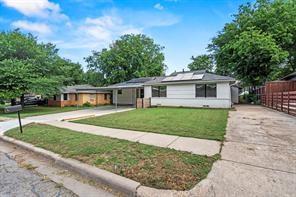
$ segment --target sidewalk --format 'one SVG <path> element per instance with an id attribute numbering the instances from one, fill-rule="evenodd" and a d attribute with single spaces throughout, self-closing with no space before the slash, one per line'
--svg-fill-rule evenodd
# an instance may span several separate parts
<path id="1" fill-rule="evenodd" d="M 62 128 L 66 128 L 72 130 L 87 133 L 104 136 L 136 142 L 160 147 L 164 147 L 171 148 L 177 150 L 191 152 L 194 154 L 211 156 L 219 153 L 220 147 L 220 142 L 212 140 L 199 139 L 195 138 L 174 136 L 172 135 L 168 135 L 152 133 L 135 131 L 102 127 L 90 125 L 69 122 L 63 121 L 64 122 L 58 121 L 53 121 L 45 123 L 50 125 Z"/>
<path id="2" fill-rule="evenodd" d="M 104 115 L 109 114 L 126 111 L 133 110 L 133 108 L 122 108 L 114 109 L 116 108 L 99 107 L 101 108 L 93 109 L 89 109 L 74 111 L 60 113 L 52 114 L 41 115 L 37 116 L 33 116 L 25 118 L 22 118 L 21 122 L 24 125 L 35 122 L 38 123 L 46 123 L 52 121 L 60 121 L 64 119 L 72 119 L 91 116 L 100 116 Z M 19 126 L 19 124 L 18 119 L 14 118 L 15 119 L 9 119 L 0 123 L 0 135 L 3 135 L 4 132 L 13 128 L 15 128 Z"/>

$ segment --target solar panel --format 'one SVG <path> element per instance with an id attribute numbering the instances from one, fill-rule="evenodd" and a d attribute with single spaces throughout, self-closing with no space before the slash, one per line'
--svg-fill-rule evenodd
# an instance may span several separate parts
<path id="1" fill-rule="evenodd" d="M 180 73 L 175 76 L 171 76 L 167 77 L 161 81 L 164 81 L 162 82 L 169 81 L 180 81 L 195 80 L 201 80 L 203 78 L 204 74 L 200 74 L 188 73 Z"/>
<path id="2" fill-rule="evenodd" d="M 203 78 L 204 74 L 196 74 L 198 75 L 193 75 L 192 79 L 195 80 L 201 80 Z"/>
<path id="3" fill-rule="evenodd" d="M 193 73 L 186 73 L 182 75 L 182 80 L 191 80 L 193 76 Z"/>

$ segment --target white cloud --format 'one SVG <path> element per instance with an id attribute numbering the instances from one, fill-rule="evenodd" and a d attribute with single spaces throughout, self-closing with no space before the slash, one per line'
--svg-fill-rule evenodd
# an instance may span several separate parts
<path id="1" fill-rule="evenodd" d="M 59 4 L 53 3 L 47 0 L 0 0 L 5 6 L 15 9 L 20 12 L 26 16 L 33 17 L 38 17 L 52 19 L 66 19 L 69 18 L 65 15 L 61 13 L 61 10 Z"/>
<path id="2" fill-rule="evenodd" d="M 158 3 L 154 5 L 154 8 L 159 10 L 163 10 L 164 9 L 164 5 L 163 7 L 160 3 Z"/>
<path id="3" fill-rule="evenodd" d="M 84 40 L 87 40 L 85 44 L 90 47 L 94 46 L 100 46 L 105 45 L 110 43 L 115 39 L 122 35 L 132 33 L 136 34 L 141 33 L 142 33 L 142 29 L 132 26 L 133 25 L 124 24 L 122 18 L 114 14 L 110 14 L 112 15 L 104 15 L 100 17 L 94 18 L 86 18 L 83 24 L 79 26 L 78 30 L 79 32 L 79 36 L 84 38 Z"/>
<path id="4" fill-rule="evenodd" d="M 11 24 L 14 28 L 19 28 L 28 31 L 32 33 L 45 34 L 50 34 L 52 32 L 50 27 L 46 24 L 42 23 L 36 23 L 24 20 L 19 20 L 17 21 L 16 21 Z"/>

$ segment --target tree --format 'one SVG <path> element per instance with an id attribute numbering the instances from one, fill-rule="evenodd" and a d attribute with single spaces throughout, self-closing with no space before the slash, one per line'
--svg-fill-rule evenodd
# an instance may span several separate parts
<path id="1" fill-rule="evenodd" d="M 191 62 L 188 66 L 188 67 L 191 71 L 196 70 L 201 70 L 212 71 L 214 66 L 214 63 L 212 57 L 209 55 L 200 55 L 195 57 L 193 56 L 192 55 L 191 59 L 193 62 Z"/>
<path id="2" fill-rule="evenodd" d="M 103 86 L 104 84 L 104 77 L 102 73 L 91 70 L 88 70 L 84 75 L 84 82 L 91 85 L 96 86 Z"/>
<path id="3" fill-rule="evenodd" d="M 57 93 L 62 85 L 67 82 L 66 72 L 68 77 L 71 74 L 65 65 L 65 61 L 69 67 L 70 62 L 61 59 L 57 54 L 58 50 L 55 46 L 49 43 L 46 44 L 37 42 L 37 38 L 30 34 L 23 34 L 17 30 L 9 32 L 1 32 L 0 35 L 0 98 L 7 99 L 11 99 L 19 97 L 23 98 L 23 95 L 27 93 L 32 93 L 41 94 L 44 96 L 49 96 Z"/>
<path id="4" fill-rule="evenodd" d="M 251 29 L 240 34 L 238 39 L 228 45 L 227 46 L 228 50 L 233 51 L 230 61 L 232 62 L 233 66 L 234 74 L 240 79 L 247 85 L 255 86 L 260 85 L 266 81 L 270 78 L 274 78 L 273 74 L 278 72 L 279 68 L 280 69 L 278 65 L 286 59 L 289 53 L 280 48 L 272 37 L 258 30 Z"/>
<path id="5" fill-rule="evenodd" d="M 242 67 L 248 67 L 243 60 L 242 62 L 233 61 L 233 56 L 237 55 L 236 48 L 230 47 L 233 43 L 238 41 L 241 35 L 243 35 L 251 29 L 256 30 L 263 36 L 267 36 L 267 40 L 272 40 L 278 49 L 286 51 L 288 56 L 276 65 L 268 65 L 269 68 L 272 68 L 272 72 L 263 73 L 263 75 L 257 76 L 265 79 L 274 80 L 296 70 L 296 0 L 277 0 L 273 1 L 265 0 L 258 0 L 253 4 L 248 3 L 248 4 L 240 6 L 238 14 L 234 15 L 234 19 L 231 23 L 227 23 L 224 27 L 212 41 L 212 43 L 208 47 L 215 57 L 216 67 L 216 71 L 221 74 L 233 75 L 235 77 L 237 67 L 236 62 Z M 253 58 L 260 58 L 260 53 L 256 54 L 251 54 Z M 254 51 L 259 49 L 256 44 Z M 241 53 L 244 48 L 240 48 Z"/>
<path id="6" fill-rule="evenodd" d="M 162 51 L 164 47 L 154 43 L 153 39 L 150 38 L 142 34 L 134 35 L 135 34 L 122 35 L 119 40 L 117 40 L 109 46 L 109 49 L 105 48 L 98 52 L 94 51 L 92 55 L 86 58 L 85 58 L 88 65 L 88 69 L 92 70 L 94 72 L 100 73 L 103 77 L 103 84 L 106 85 L 120 82 L 134 78 L 139 77 L 157 76 L 164 74 L 166 67 L 164 63 L 164 55 Z"/>
<path id="7" fill-rule="evenodd" d="M 58 75 L 64 76 L 63 77 L 63 85 L 67 86 L 71 85 L 80 84 L 84 82 L 84 73 L 81 64 L 77 63 L 74 63 L 67 59 L 65 59 L 58 57 L 55 64 L 56 64 L 57 67 L 59 67 L 59 71 Z"/>

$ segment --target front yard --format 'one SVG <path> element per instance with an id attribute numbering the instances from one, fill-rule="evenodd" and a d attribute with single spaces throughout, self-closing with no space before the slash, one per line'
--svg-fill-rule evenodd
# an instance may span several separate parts
<path id="1" fill-rule="evenodd" d="M 165 189 L 186 190 L 191 188 L 206 177 L 212 166 L 213 162 L 220 158 L 218 154 L 212 157 L 194 155 L 187 152 L 183 152 L 165 148 L 161 148 L 148 145 L 89 134 L 81 133 L 46 125 L 36 124 L 31 124 L 24 127 L 24 133 L 20 134 L 18 129 L 9 130 L 5 135 L 24 141 L 62 155 L 64 157 L 76 159 L 80 161 L 109 171 L 129 178 L 137 181 L 144 185 L 157 188 Z"/>
<path id="2" fill-rule="evenodd" d="M 228 115 L 228 110 L 220 109 L 202 109 L 180 108 L 150 108 L 148 109 L 138 109 L 130 111 L 118 113 L 97 117 L 73 121 L 73 122 L 93 125 L 107 127 L 125 129 L 142 131 L 189 137 L 201 138 L 215 140 L 223 140 L 225 133 Z"/>
<path id="3" fill-rule="evenodd" d="M 84 108 L 78 107 L 80 108 L 74 107 L 63 107 L 65 108 L 57 107 L 56 107 L 38 106 L 26 106 L 21 112 L 21 117 L 23 118 L 33 116 L 43 115 L 50 114 L 65 112 L 77 110 L 82 109 Z M 5 114 L 3 109 L 0 109 L 0 117 L 17 118 L 17 114 L 15 113 Z"/>

